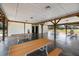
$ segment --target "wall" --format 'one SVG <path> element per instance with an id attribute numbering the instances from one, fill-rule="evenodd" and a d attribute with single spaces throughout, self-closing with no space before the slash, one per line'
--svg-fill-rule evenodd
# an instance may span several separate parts
<path id="1" fill-rule="evenodd" d="M 20 34 L 24 33 L 24 23 L 11 22 L 8 22 L 8 36 L 12 35 L 13 34 Z M 25 32 L 26 34 L 29 29 L 31 34 L 32 32 L 32 25 L 30 24 L 25 24 Z M 45 33 L 48 32 L 48 28 L 46 24 L 44 24 L 43 29 L 44 34 Z M 39 33 L 41 33 L 41 25 L 39 25 Z"/>
<path id="2" fill-rule="evenodd" d="M 41 25 L 39 25 L 39 33 L 41 33 Z"/>
<path id="3" fill-rule="evenodd" d="M 32 25 L 30 24 L 25 24 L 25 32 L 26 34 L 29 29 L 31 34 L 32 32 Z"/>
<path id="4" fill-rule="evenodd" d="M 47 33 L 48 31 L 48 27 L 45 23 L 43 26 L 43 33 Z M 41 25 L 39 25 L 39 33 L 41 33 Z"/>
<path id="5" fill-rule="evenodd" d="M 24 33 L 24 24 L 22 23 L 10 22 L 8 22 L 8 36 L 10 36 L 12 34 L 19 34 Z"/>
<path id="6" fill-rule="evenodd" d="M 48 31 L 48 26 L 45 24 L 44 23 L 43 29 L 43 33 L 47 33 Z"/>

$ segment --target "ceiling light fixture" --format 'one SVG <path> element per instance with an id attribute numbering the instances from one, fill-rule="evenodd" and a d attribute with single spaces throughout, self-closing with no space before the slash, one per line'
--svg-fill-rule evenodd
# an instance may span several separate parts
<path id="1" fill-rule="evenodd" d="M 33 17 L 29 17 L 32 19 L 33 19 Z"/>
<path id="2" fill-rule="evenodd" d="M 49 6 L 44 7 L 47 9 L 52 8 Z"/>

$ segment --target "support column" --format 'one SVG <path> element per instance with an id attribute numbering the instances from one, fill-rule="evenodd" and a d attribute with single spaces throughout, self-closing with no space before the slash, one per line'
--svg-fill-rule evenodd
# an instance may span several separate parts
<path id="1" fill-rule="evenodd" d="M 24 35 L 25 33 L 25 22 L 24 24 Z"/>
<path id="2" fill-rule="evenodd" d="M 56 27 L 58 23 L 61 19 L 56 20 L 50 21 L 53 23 L 54 27 L 54 48 L 56 48 L 57 47 L 56 42 Z"/>
<path id="3" fill-rule="evenodd" d="M 6 40 L 5 39 L 5 17 L 3 17 L 3 37 L 2 41 Z"/>
<path id="4" fill-rule="evenodd" d="M 65 26 L 66 38 L 67 36 L 67 23 Z"/>
<path id="5" fill-rule="evenodd" d="M 43 25 L 45 24 L 41 24 L 41 38 L 43 38 Z"/>
<path id="6" fill-rule="evenodd" d="M 26 38 L 26 36 L 25 33 L 26 35 L 25 31 L 26 27 L 25 26 L 26 23 L 24 23 L 24 38 Z"/>
<path id="7" fill-rule="evenodd" d="M 56 23 L 54 23 L 54 48 L 56 48 Z"/>

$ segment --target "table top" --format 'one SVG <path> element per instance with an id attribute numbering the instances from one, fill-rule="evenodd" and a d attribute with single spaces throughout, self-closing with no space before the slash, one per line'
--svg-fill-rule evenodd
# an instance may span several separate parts
<path id="1" fill-rule="evenodd" d="M 41 39 L 43 38 L 39 39 L 27 42 L 24 43 L 11 46 L 9 50 L 9 55 L 14 56 L 21 56 L 26 54 L 26 55 L 35 51 L 47 45 L 48 45 L 49 41 L 48 39 L 43 39 L 45 38 Z"/>

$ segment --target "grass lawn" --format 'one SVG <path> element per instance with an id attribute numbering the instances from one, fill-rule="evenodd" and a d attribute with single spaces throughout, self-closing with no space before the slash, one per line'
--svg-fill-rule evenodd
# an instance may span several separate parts
<path id="1" fill-rule="evenodd" d="M 79 34 L 79 29 L 74 29 L 74 33 Z M 56 30 L 59 32 L 64 32 L 65 33 L 66 32 L 65 29 L 60 30 L 58 29 Z M 68 34 L 70 31 L 70 29 L 67 29 Z"/>

